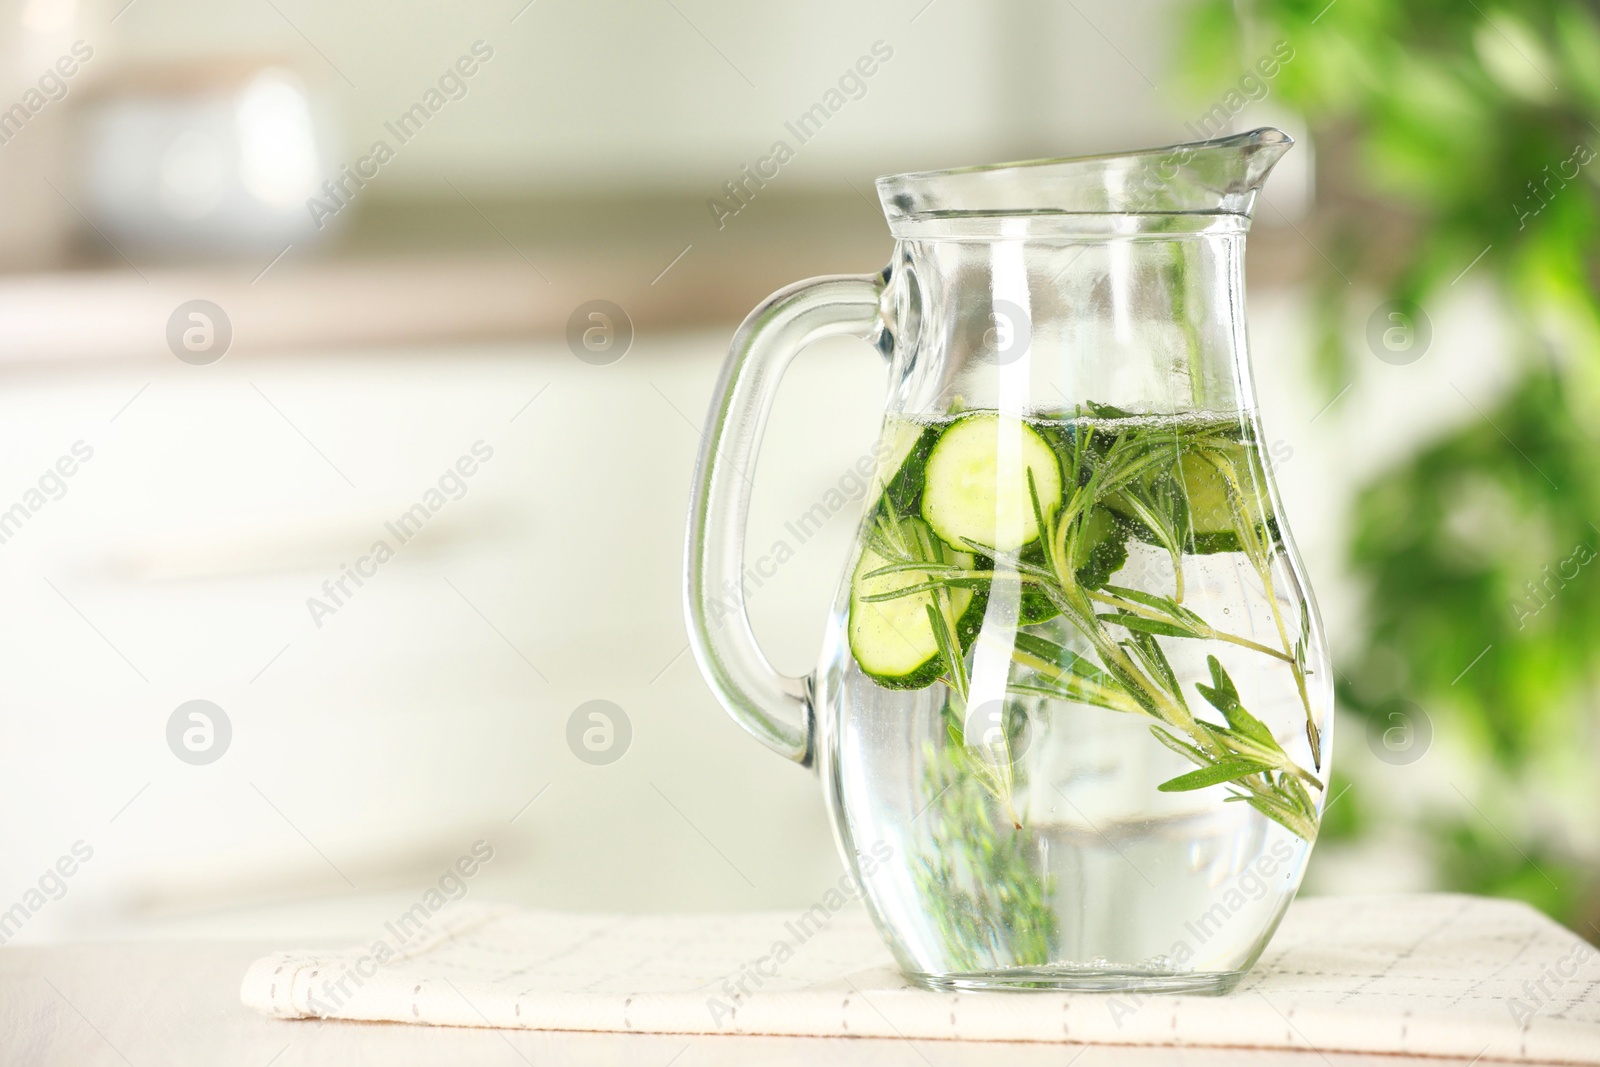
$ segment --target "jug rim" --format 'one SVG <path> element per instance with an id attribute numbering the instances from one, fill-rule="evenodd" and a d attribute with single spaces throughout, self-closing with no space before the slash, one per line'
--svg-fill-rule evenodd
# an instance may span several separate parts
<path id="1" fill-rule="evenodd" d="M 1132 220 L 1134 230 L 1143 216 L 1170 224 L 1174 216 L 1252 216 L 1258 192 L 1275 164 L 1294 143 L 1293 137 L 1274 127 L 1261 127 L 1241 134 L 1127 151 L 966 166 L 882 176 L 875 183 L 886 218 L 896 236 L 915 223 L 937 220 L 1051 216 L 1084 218 L 1090 230 L 1103 230 L 1106 215 Z"/>

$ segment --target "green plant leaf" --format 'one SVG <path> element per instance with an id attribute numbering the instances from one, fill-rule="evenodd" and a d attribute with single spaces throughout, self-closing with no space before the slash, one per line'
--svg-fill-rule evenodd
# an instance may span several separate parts
<path id="1" fill-rule="evenodd" d="M 1074 652 L 1042 636 L 1020 630 L 1014 637 L 1016 647 L 1063 670 L 1086 678 L 1098 684 L 1114 684 L 1111 676 L 1088 660 Z"/>
<path id="2" fill-rule="evenodd" d="M 1152 726 L 1151 731 L 1155 738 L 1168 748 L 1189 759 L 1198 765 L 1204 766 L 1210 763 L 1205 754 L 1195 747 L 1174 737 L 1158 726 Z"/>
<path id="3" fill-rule="evenodd" d="M 1270 729 L 1242 706 L 1234 683 L 1215 656 L 1208 656 L 1208 664 L 1213 682 L 1210 687 L 1196 682 L 1196 688 L 1209 704 L 1222 713 L 1231 729 L 1273 751 L 1282 751 Z"/>
<path id="4" fill-rule="evenodd" d="M 1132 649 L 1135 655 L 1164 685 L 1171 696 L 1186 709 L 1187 705 L 1170 662 L 1152 635 L 1133 630 L 1123 646 Z"/>
<path id="5" fill-rule="evenodd" d="M 1153 619 L 1129 613 L 1117 612 L 1095 615 L 1099 620 L 1121 626 L 1129 630 L 1147 634 L 1184 638 L 1196 638 L 1202 635 L 1189 626 L 1167 621 Z"/>
<path id="6" fill-rule="evenodd" d="M 1243 758 L 1236 757 L 1222 759 L 1210 765 L 1174 778 L 1160 784 L 1157 788 L 1163 792 L 1182 792 L 1196 790 L 1230 782 L 1270 769 L 1269 765 Z"/>
<path id="7" fill-rule="evenodd" d="M 1199 615 L 1170 598 L 1139 590 L 1109 584 L 1104 587 L 1104 591 L 1116 596 L 1168 614 L 1175 621 L 1200 630 L 1210 628 Z"/>
<path id="8" fill-rule="evenodd" d="M 1109 519 L 1111 530 L 1090 549 L 1087 560 L 1076 570 L 1075 579 L 1083 589 L 1092 591 L 1104 587 L 1109 578 L 1122 569 L 1128 559 L 1127 537 L 1119 522 L 1113 517 Z M 1096 508 L 1092 514 L 1112 516 L 1108 509 Z"/>

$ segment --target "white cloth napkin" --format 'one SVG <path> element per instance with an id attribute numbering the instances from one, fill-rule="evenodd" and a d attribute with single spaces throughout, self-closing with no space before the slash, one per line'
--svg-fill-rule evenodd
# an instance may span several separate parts
<path id="1" fill-rule="evenodd" d="M 1222 998 L 1165 995 L 1024 993 L 942 994 L 911 987 L 900 977 L 865 914 L 847 908 L 820 920 L 782 913 L 660 916 L 581 914 L 461 905 L 445 908 L 423 927 L 408 918 L 388 924 L 372 944 L 333 952 L 292 952 L 256 961 L 245 976 L 240 995 L 246 1004 L 268 1015 L 533 1029 L 1028 1041 L 1386 1053 L 1600 1065 L 1600 951 L 1523 904 L 1455 895 L 1307 898 L 1296 902 L 1263 957 L 1234 993 Z"/>

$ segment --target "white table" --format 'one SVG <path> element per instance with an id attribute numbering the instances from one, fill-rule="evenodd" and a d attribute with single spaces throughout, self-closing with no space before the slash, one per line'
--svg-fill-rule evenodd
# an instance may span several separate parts
<path id="1" fill-rule="evenodd" d="M 1005 1063 L 1012 1067 L 1123 1065 L 1292 1065 L 1310 1067 L 1394 1067 L 1396 1057 L 1210 1050 L 1146 1049 L 1065 1045 L 928 1042 L 864 1039 L 813 1039 L 528 1032 L 359 1023 L 272 1020 L 247 1009 L 238 1002 L 238 983 L 248 964 L 262 955 L 292 947 L 296 942 L 140 941 L 0 948 L 0 1062 L 28 1067 L 38 1064 L 70 1064 L 74 1067 L 187 1067 L 288 1067 L 374 1063 L 400 1067 L 467 1064 L 483 1065 L 625 1063 L 647 1067 L 766 1064 L 898 1064 L 937 1067 Z M 1422 1062 L 1446 1067 L 1468 1061 L 1431 1059 Z"/>

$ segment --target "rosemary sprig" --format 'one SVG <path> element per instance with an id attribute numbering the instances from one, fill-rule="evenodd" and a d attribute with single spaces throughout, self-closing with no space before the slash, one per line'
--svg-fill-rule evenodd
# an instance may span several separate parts
<path id="1" fill-rule="evenodd" d="M 945 576 L 862 598 L 863 602 L 880 602 L 918 593 L 931 593 L 926 614 L 943 669 L 938 677 L 950 691 L 948 706 L 964 721 L 969 704 L 970 683 L 950 590 L 966 585 L 987 586 L 992 582 L 993 572 L 976 572 L 950 560 L 946 547 L 922 524 L 903 524 L 886 495 L 883 500 L 883 516 L 868 535 L 869 546 L 883 558 L 895 561 L 868 574 L 868 578 L 911 571 Z M 971 772 L 1003 807 L 1016 830 L 1023 826 L 1014 803 L 1015 763 L 1008 734 L 1002 729 L 995 738 L 986 737 L 968 747 L 963 736 L 952 738 L 964 747 L 981 748 L 985 758 L 969 761 Z"/>
<path id="2" fill-rule="evenodd" d="M 953 555 L 922 523 L 903 524 L 887 494 L 867 535 L 870 546 L 888 563 L 865 577 L 920 571 L 921 581 L 863 598 L 867 603 L 924 593 L 952 723 L 965 721 L 971 697 L 964 640 L 952 595 L 957 589 L 991 590 L 998 576 L 1017 581 L 1036 600 L 1042 598 L 1087 642 L 1099 664 L 1021 627 L 1014 633 L 1011 659 L 1022 675 L 1008 680 L 1007 693 L 1067 700 L 1154 718 L 1153 734 L 1197 768 L 1160 785 L 1168 793 L 1225 784 L 1234 796 L 1308 840 L 1315 836 L 1319 812 L 1308 788 L 1323 791 L 1318 777 L 1295 764 L 1262 723 L 1244 709 L 1223 666 L 1210 656 L 1211 684 L 1194 688 L 1225 725 L 1200 719 L 1192 710 L 1158 639 L 1190 639 L 1226 643 L 1289 665 L 1306 712 L 1306 730 L 1315 768 L 1320 771 L 1321 745 L 1309 699 L 1306 663 L 1310 619 L 1303 608 L 1293 643 L 1272 583 L 1276 539 L 1239 477 L 1250 445 L 1229 437 L 1222 426 L 1142 431 L 1079 421 L 1064 445 L 1064 465 L 1074 488 L 1046 514 L 1031 469 L 1025 473 L 1039 539 L 1026 560 L 975 543 L 963 546 L 975 556 L 999 561 L 987 566 Z M 1280 648 L 1218 629 L 1184 604 L 1183 554 L 1197 542 L 1181 470 L 1199 460 L 1215 470 L 1226 490 L 1231 539 L 1255 569 L 1271 608 Z M 1174 575 L 1171 597 L 1109 583 L 1126 551 L 1087 570 L 1088 559 L 1106 539 L 1106 507 L 1172 558 Z M 1016 770 L 1006 730 L 970 746 L 958 727 L 949 738 L 967 752 L 966 772 L 1001 804 L 1015 827 L 1021 825 L 1013 804 Z"/>
<path id="3" fill-rule="evenodd" d="M 1054 887 L 1038 843 L 1029 835 L 1007 832 L 996 824 L 989 786 L 983 780 L 985 761 L 974 758 L 961 736 L 963 712 L 947 702 L 942 713 L 952 743 L 925 747 L 923 789 L 930 798 L 928 811 L 919 817 L 928 819 L 931 847 L 920 854 L 913 874 L 939 936 L 960 968 L 968 971 L 1045 965 L 1055 958 L 1059 936 L 1057 912 L 1052 902 Z"/>
<path id="4" fill-rule="evenodd" d="M 1306 781 L 1321 789 L 1318 779 L 1294 765 L 1264 726 L 1250 716 L 1259 731 L 1241 730 L 1232 722 L 1225 729 L 1194 718 L 1156 636 L 1227 639 L 1174 600 L 1113 586 L 1109 597 L 1130 609 L 1108 615 L 1095 612 L 1092 605 L 1109 594 L 1083 589 L 1075 578 L 1087 507 L 1077 502 L 1100 486 L 1126 484 L 1125 470 L 1142 465 L 1143 458 L 1127 458 L 1126 434 L 1113 442 L 1078 493 L 1056 517 L 1045 513 L 1030 475 L 1029 490 L 1039 530 L 1048 532 L 1047 562 L 1054 570 L 1055 584 L 1045 586 L 1046 594 L 1057 600 L 1063 614 L 1093 646 L 1106 668 L 1141 709 L 1189 738 L 1187 744 L 1157 727 L 1152 729 L 1163 742 L 1171 742 L 1202 769 L 1163 785 L 1168 792 L 1228 783 L 1259 811 L 1309 841 L 1315 838 L 1318 820 L 1317 808 L 1299 782 Z M 1213 694 L 1244 716 L 1235 689 L 1213 656 L 1213 686 L 1200 689 L 1209 704 Z M 1235 527 L 1242 544 L 1251 545 L 1238 527 L 1247 524 L 1258 548 L 1261 535 L 1234 501 Z M 1129 635 L 1118 641 L 1106 627 L 1116 625 Z M 1303 699 L 1305 694 L 1303 670 L 1295 674 Z M 1230 482 L 1230 498 L 1235 498 L 1236 478 Z M 1277 653 L 1251 642 L 1259 652 Z"/>
<path id="5" fill-rule="evenodd" d="M 1316 775 L 1296 765 L 1264 724 L 1243 707 L 1231 678 L 1214 655 L 1208 658 L 1212 682 L 1194 688 L 1223 724 L 1196 717 L 1158 638 L 1223 642 L 1284 663 L 1291 669 L 1303 705 L 1314 766 L 1320 772 L 1321 745 L 1309 699 L 1306 663 L 1309 617 L 1303 610 L 1297 639 L 1291 643 L 1273 583 L 1275 539 L 1241 484 L 1238 460 L 1250 447 L 1215 427 L 1171 432 L 1170 441 L 1129 428 L 1115 433 L 1096 423 L 1078 422 L 1068 440 L 1064 462 L 1069 490 L 1048 512 L 1042 505 L 1031 467 L 1025 474 L 1039 539 L 1032 563 L 976 543 L 965 546 L 974 556 L 1000 560 L 990 567 L 952 559 L 942 544 L 918 523 L 910 540 L 886 495 L 879 520 L 868 533 L 872 548 L 888 562 L 865 577 L 920 571 L 925 580 L 862 598 L 868 602 L 931 593 L 927 614 L 942 664 L 940 678 L 950 690 L 945 713 L 964 722 L 971 687 L 951 592 L 960 588 L 988 589 L 1000 574 L 1047 599 L 1066 624 L 1086 640 L 1099 664 L 1020 627 L 1013 636 L 1012 661 L 1025 673 L 1008 681 L 1008 692 L 1073 701 L 1152 718 L 1155 737 L 1197 767 L 1159 786 L 1166 793 L 1226 785 L 1233 801 L 1243 802 L 1309 841 L 1316 836 L 1319 812 L 1309 789 L 1324 792 Z M 1192 454 L 1215 470 L 1225 486 L 1233 536 L 1263 584 L 1282 646 L 1277 648 L 1216 628 L 1184 604 L 1183 555 L 1197 540 L 1179 462 Z M 1174 568 L 1172 597 L 1113 584 L 1086 564 L 1099 544 L 1092 527 L 1097 508 L 1109 507 L 1131 519 L 1144 537 L 1168 552 Z M 1003 808 L 1015 827 L 1021 828 L 1013 803 L 1015 773 L 1008 735 L 970 746 L 958 728 L 950 730 L 951 741 L 970 751 L 966 770 Z"/>
<path id="6" fill-rule="evenodd" d="M 1263 585 L 1265 597 L 1269 605 L 1285 656 L 1292 668 L 1298 691 L 1306 716 L 1306 733 L 1315 768 L 1320 772 L 1322 754 L 1321 737 L 1309 699 L 1305 658 L 1305 643 L 1309 630 L 1309 611 L 1302 605 L 1300 640 L 1291 645 L 1276 593 L 1272 576 L 1272 546 L 1264 536 L 1265 523 L 1258 527 L 1253 516 L 1246 513 L 1244 492 L 1239 482 L 1237 467 L 1212 453 L 1202 451 L 1201 456 L 1215 467 L 1225 480 L 1236 533 L 1245 552 Z M 1257 486 L 1258 492 L 1264 492 L 1265 486 Z"/>

